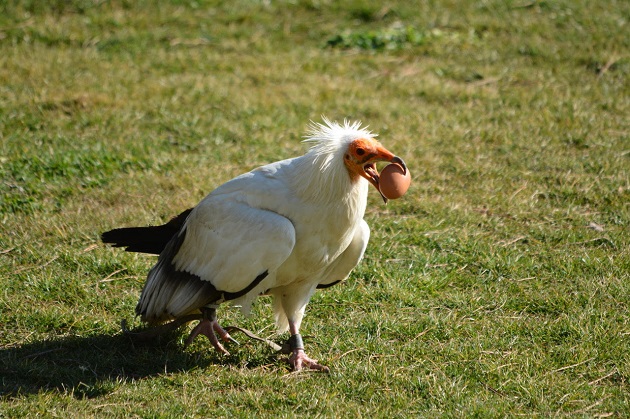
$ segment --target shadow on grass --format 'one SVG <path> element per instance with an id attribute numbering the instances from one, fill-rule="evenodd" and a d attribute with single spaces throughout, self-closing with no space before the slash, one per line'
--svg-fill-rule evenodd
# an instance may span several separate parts
<path id="1" fill-rule="evenodd" d="M 229 356 L 223 356 L 216 353 L 210 344 L 203 352 L 185 351 L 181 344 L 175 342 L 174 335 L 162 338 L 151 344 L 137 344 L 126 335 L 118 334 L 113 336 L 103 335 L 84 337 L 68 337 L 31 343 L 19 346 L 0 349 L 0 396 L 9 397 L 38 393 L 42 391 L 56 390 L 70 393 L 77 398 L 89 398 L 98 397 L 113 391 L 118 383 L 148 378 L 169 373 L 181 372 L 213 365 L 242 365 L 247 348 L 240 357 L 238 351 Z M 247 367 L 251 369 L 274 360 L 268 359 L 246 360 Z"/>

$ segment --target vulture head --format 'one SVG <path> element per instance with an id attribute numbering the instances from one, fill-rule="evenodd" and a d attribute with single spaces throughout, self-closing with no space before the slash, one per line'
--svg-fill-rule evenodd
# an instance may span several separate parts
<path id="1" fill-rule="evenodd" d="M 329 178 L 346 177 L 353 183 L 365 179 L 378 190 L 385 203 L 389 200 L 380 192 L 380 177 L 376 165 L 380 162 L 396 163 L 402 167 L 403 171 L 407 173 L 407 166 L 403 160 L 386 149 L 380 142 L 374 138 L 378 135 L 372 133 L 365 127 L 361 127 L 360 122 L 351 123 L 346 120 L 342 125 L 323 117 L 323 124 L 311 122 L 310 129 L 305 141 L 316 143 L 310 150 L 314 157 L 314 161 L 317 162 L 321 173 L 329 173 Z"/>

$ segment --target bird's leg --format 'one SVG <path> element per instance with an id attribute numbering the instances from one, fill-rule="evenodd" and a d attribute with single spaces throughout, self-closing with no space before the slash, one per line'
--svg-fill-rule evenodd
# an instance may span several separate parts
<path id="1" fill-rule="evenodd" d="M 329 368 L 318 363 L 318 361 L 310 358 L 306 355 L 301 335 L 299 333 L 299 327 L 293 322 L 289 320 L 289 327 L 291 335 L 288 341 L 291 352 L 291 354 L 287 360 L 294 370 L 298 371 L 304 368 L 326 372 L 329 372 Z"/>
<path id="2" fill-rule="evenodd" d="M 229 353 L 218 340 L 217 333 L 221 338 L 221 339 L 227 342 L 231 341 L 237 343 L 218 323 L 216 315 L 216 308 L 205 307 L 201 309 L 203 316 L 199 323 L 191 332 L 185 343 L 186 346 L 190 345 L 197 336 L 201 334 L 206 336 L 217 351 L 225 355 L 229 355 Z"/>

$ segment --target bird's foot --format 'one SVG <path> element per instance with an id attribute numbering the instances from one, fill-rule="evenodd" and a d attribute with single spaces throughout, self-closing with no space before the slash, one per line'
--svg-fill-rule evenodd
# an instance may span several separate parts
<path id="1" fill-rule="evenodd" d="M 293 333 L 287 341 L 284 348 L 288 349 L 286 353 L 292 353 L 289 357 L 284 359 L 293 367 L 294 371 L 299 371 L 305 368 L 325 372 L 329 372 L 329 368 L 323 365 L 319 364 L 317 360 L 312 359 L 307 356 L 304 350 L 304 346 L 302 338 L 299 333 Z"/>
<path id="2" fill-rule="evenodd" d="M 287 358 L 288 363 L 292 366 L 295 371 L 299 371 L 303 369 L 303 368 L 325 372 L 329 372 L 329 367 L 319 364 L 318 361 L 308 357 L 303 349 L 294 349 L 289 358 Z"/>
<path id="3" fill-rule="evenodd" d="M 221 339 L 226 342 L 233 342 L 237 344 L 239 343 L 234 339 L 221 327 L 216 319 L 203 318 L 199 323 L 191 332 L 185 342 L 185 346 L 189 346 L 198 335 L 202 335 L 206 336 L 217 351 L 225 355 L 229 355 L 229 353 L 217 338 L 217 333 Z"/>

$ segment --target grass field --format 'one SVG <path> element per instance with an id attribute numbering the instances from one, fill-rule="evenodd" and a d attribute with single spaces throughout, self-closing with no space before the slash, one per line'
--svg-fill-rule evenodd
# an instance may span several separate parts
<path id="1" fill-rule="evenodd" d="M 630 39 L 628 32 L 630 1 L 388 1 L 162 1 L 0 1 L 0 417 L 272 417 L 437 417 L 630 417 Z M 264 344 L 244 339 L 223 358 L 202 339 L 184 350 L 182 332 L 153 345 L 136 345 L 120 333 L 120 320 L 132 321 L 135 304 L 153 258 L 99 245 L 99 233 L 118 226 L 157 224 L 193 205 L 220 183 L 256 166 L 305 152 L 300 141 L 308 123 L 323 116 L 363 120 L 388 148 L 405 159 L 414 177 L 408 195 L 385 206 L 372 190 L 366 216 L 373 235 L 364 260 L 345 284 L 316 294 L 308 307 L 302 330 L 310 354 L 332 368 L 330 374 L 294 373 Z M 250 319 L 227 307 L 220 312 L 224 325 L 236 324 L 275 339 L 269 299 L 260 298 Z"/>

